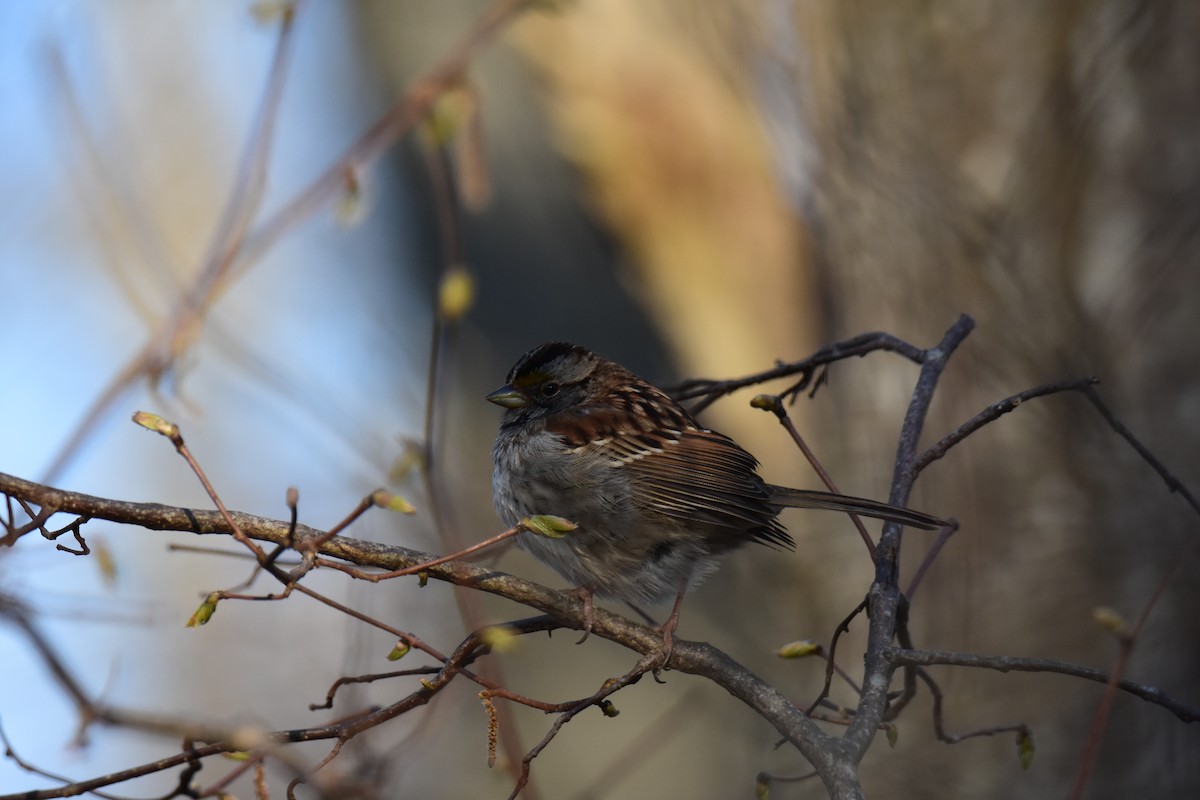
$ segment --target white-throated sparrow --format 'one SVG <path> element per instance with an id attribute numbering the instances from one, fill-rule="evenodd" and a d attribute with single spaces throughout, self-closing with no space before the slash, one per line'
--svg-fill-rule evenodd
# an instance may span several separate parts
<path id="1" fill-rule="evenodd" d="M 495 506 L 506 524 L 514 525 L 527 516 L 552 513 L 575 522 L 579 527 L 558 540 L 523 532 L 517 543 L 574 584 L 585 603 L 585 629 L 591 626 L 591 594 L 638 604 L 678 598 L 668 626 L 676 619 L 682 593 L 716 568 L 716 557 L 751 541 L 794 549 L 794 540 L 776 519 L 783 507 L 812 508 L 857 513 L 930 530 L 944 523 L 928 515 L 878 502 L 826 492 L 789 489 L 765 483 L 756 472 L 757 460 L 730 438 L 701 426 L 681 404 L 621 366 L 579 346 L 553 341 L 526 353 L 509 372 L 506 384 L 486 397 L 506 409 L 493 450 L 493 486 Z M 670 629 L 663 630 L 669 646 Z"/>

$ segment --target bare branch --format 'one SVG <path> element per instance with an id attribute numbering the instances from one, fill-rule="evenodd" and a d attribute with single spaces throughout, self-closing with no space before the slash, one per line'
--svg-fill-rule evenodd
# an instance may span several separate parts
<path id="1" fill-rule="evenodd" d="M 920 472 L 932 462 L 945 456 L 951 448 L 984 426 L 1015 410 L 1025 401 L 1039 397 L 1066 391 L 1085 391 L 1099 380 L 1093 377 L 1048 384 L 1023 391 L 991 405 L 966 422 L 921 454 L 916 463 L 916 471 Z"/>
<path id="2" fill-rule="evenodd" d="M 988 656 L 944 651 L 918 650 L 889 647 L 884 656 L 895 665 L 947 665 L 988 669 L 1003 672 L 1050 672 L 1101 683 L 1109 683 L 1110 677 L 1100 670 L 1057 660 L 1009 656 Z M 1200 722 L 1200 708 L 1189 706 L 1172 698 L 1156 687 L 1124 679 L 1116 685 L 1119 689 L 1170 711 L 1183 722 L 1191 723 Z"/>
<path id="3" fill-rule="evenodd" d="M 808 386 L 817 368 L 837 361 L 855 357 L 861 357 L 876 351 L 896 352 L 916 364 L 924 363 L 926 352 L 888 333 L 875 332 L 860 335 L 822 348 L 807 358 L 796 362 L 780 363 L 776 367 L 740 378 L 725 380 L 695 379 L 683 382 L 672 389 L 671 394 L 676 400 L 682 401 L 700 398 L 699 402 L 692 406 L 691 411 L 697 414 L 714 401 L 739 389 L 764 383 L 768 381 L 799 374 L 805 377 L 798 383 L 782 394 L 794 396 Z"/>
<path id="4" fill-rule="evenodd" d="M 888 694 L 894 667 L 883 655 L 895 636 L 902 599 L 898 585 L 901 525 L 889 523 L 884 526 L 877 550 L 876 575 L 868 596 L 870 620 L 862 701 L 844 738 L 853 748 L 854 764 L 861 760 L 883 720 L 888 704 Z M 937 346 L 925 352 L 921 370 L 900 434 L 889 503 L 905 506 L 917 474 L 916 465 L 917 445 L 935 388 L 949 358 L 974 328 L 974 320 L 964 315 L 951 326 Z M 846 776 L 834 776 L 834 780 L 844 784 Z M 822 778 L 830 787 L 829 778 L 822 773 Z"/>

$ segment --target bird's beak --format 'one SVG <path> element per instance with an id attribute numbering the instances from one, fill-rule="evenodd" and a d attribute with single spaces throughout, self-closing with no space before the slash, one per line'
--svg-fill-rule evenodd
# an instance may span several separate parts
<path id="1" fill-rule="evenodd" d="M 525 395 L 508 384 L 505 384 L 485 397 L 485 399 L 500 406 L 510 409 L 514 409 L 526 407 L 530 403 Z"/>

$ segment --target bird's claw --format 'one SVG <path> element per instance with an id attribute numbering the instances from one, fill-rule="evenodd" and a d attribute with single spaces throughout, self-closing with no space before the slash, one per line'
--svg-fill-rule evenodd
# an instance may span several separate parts
<path id="1" fill-rule="evenodd" d="M 593 627 L 594 619 L 594 605 L 593 601 L 594 593 L 594 589 L 589 586 L 583 586 L 568 592 L 579 598 L 583 603 L 583 636 L 578 640 L 576 644 L 583 644 L 589 637 Z"/>

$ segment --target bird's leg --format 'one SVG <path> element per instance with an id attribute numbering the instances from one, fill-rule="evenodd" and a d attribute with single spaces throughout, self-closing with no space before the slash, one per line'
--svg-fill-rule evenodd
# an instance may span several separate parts
<path id="1" fill-rule="evenodd" d="M 678 593 L 669 616 L 659 629 L 662 635 L 663 647 L 663 655 L 660 667 L 654 670 L 656 679 L 659 669 L 665 667 L 671 656 L 673 649 L 673 636 L 679 621 L 681 605 L 691 580 L 684 582 L 683 586 Z"/>
<path id="2" fill-rule="evenodd" d="M 578 640 L 577 644 L 581 644 L 585 642 L 590 635 L 593 626 L 594 618 L 594 586 L 587 584 L 565 592 L 578 598 L 582 601 L 584 606 L 583 617 L 584 617 L 583 636 Z"/>

